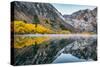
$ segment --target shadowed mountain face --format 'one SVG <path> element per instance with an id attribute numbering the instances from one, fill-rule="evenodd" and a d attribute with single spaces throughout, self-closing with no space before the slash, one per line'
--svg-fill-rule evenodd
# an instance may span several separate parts
<path id="1" fill-rule="evenodd" d="M 97 8 L 96 8 L 92 10 L 86 9 L 87 10 L 82 10 L 72 13 L 74 14 L 69 15 L 65 15 L 63 16 L 69 24 L 70 24 L 75 28 L 77 32 L 92 32 L 97 33 Z"/>
<path id="2" fill-rule="evenodd" d="M 67 30 L 74 31 L 74 27 L 73 29 L 72 25 L 68 24 L 65 20 L 60 12 L 54 7 L 50 4 L 48 3 L 33 3 L 29 2 L 31 3 L 23 2 L 14 2 L 14 20 L 22 20 L 27 22 L 28 23 L 34 23 L 33 19 L 35 19 L 35 17 L 38 17 L 40 22 L 38 23 L 40 24 L 51 29 L 55 31 L 64 30 L 62 29 Z"/>

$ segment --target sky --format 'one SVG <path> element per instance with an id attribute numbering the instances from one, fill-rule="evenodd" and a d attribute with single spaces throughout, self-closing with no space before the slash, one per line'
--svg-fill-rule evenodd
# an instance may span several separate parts
<path id="1" fill-rule="evenodd" d="M 61 12 L 63 16 L 65 14 L 69 15 L 73 13 L 74 12 L 81 10 L 87 9 L 94 10 L 92 9 L 96 8 L 96 6 L 92 6 L 82 5 L 78 5 L 66 4 L 57 4 L 53 3 L 52 5 L 60 12 Z"/>

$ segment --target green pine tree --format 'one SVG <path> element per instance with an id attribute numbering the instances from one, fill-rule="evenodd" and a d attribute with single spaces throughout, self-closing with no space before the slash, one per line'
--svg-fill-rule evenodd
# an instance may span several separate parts
<path id="1" fill-rule="evenodd" d="M 35 28 L 36 27 L 38 26 L 36 25 L 40 23 L 40 21 L 37 15 L 34 15 L 33 24 L 35 24 Z"/>

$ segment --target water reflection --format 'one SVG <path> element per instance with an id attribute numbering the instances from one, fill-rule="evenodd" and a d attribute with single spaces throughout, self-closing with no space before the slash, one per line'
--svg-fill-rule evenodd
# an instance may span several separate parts
<path id="1" fill-rule="evenodd" d="M 15 65 L 25 65 L 30 64 L 28 65 L 33 64 L 41 64 L 56 63 L 60 63 L 73 62 L 86 61 L 97 60 L 97 54 L 96 50 L 97 52 L 96 46 L 97 48 L 97 37 L 91 36 L 85 37 L 81 36 L 77 37 L 73 36 L 75 37 L 59 36 L 60 37 L 52 36 L 15 36 L 14 43 L 14 49 L 15 57 L 14 55 L 15 61 Z"/>
<path id="2" fill-rule="evenodd" d="M 33 45 L 41 44 L 43 42 L 49 40 L 49 38 L 47 37 L 38 37 L 36 36 L 32 37 L 26 36 L 28 37 L 24 36 L 15 36 L 14 39 L 15 37 L 14 42 L 14 48 L 21 48 Z"/>
<path id="3" fill-rule="evenodd" d="M 80 59 L 76 57 L 71 54 L 69 54 L 61 53 L 60 56 L 59 56 L 51 63 L 62 63 L 69 62 L 67 63 L 72 62 L 84 62 L 86 60 L 84 59 Z"/>

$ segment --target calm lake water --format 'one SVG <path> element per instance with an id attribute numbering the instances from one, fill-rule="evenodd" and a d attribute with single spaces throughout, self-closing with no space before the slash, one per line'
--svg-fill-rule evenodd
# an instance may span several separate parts
<path id="1" fill-rule="evenodd" d="M 98 60 L 97 59 L 97 36 L 95 35 L 78 35 L 80 36 L 76 35 L 72 36 L 73 35 L 67 36 L 69 35 L 50 35 L 52 36 L 48 35 L 43 35 L 43 36 L 41 35 L 37 36 L 39 35 L 33 36 L 35 35 L 15 35 L 14 38 L 14 46 L 11 48 L 14 48 L 14 53 L 15 65 L 22 65 L 39 64 L 43 64 L 60 63 L 77 62 L 94 61 Z"/>

